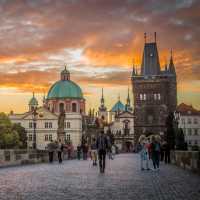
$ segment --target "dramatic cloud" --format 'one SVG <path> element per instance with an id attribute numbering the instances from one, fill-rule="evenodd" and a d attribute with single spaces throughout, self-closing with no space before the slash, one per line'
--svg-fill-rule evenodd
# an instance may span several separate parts
<path id="1" fill-rule="evenodd" d="M 30 92 L 34 90 L 40 92 L 47 91 L 50 85 L 59 78 L 59 73 L 65 63 L 72 72 L 75 81 L 82 85 L 85 93 L 90 93 L 87 86 L 96 88 L 101 86 L 108 87 L 124 85 L 124 88 L 130 84 L 131 66 L 134 58 L 134 63 L 139 67 L 141 60 L 144 40 L 143 37 L 144 32 L 147 32 L 147 41 L 154 41 L 153 34 L 156 30 L 160 58 L 162 66 L 169 60 L 169 50 L 173 47 L 174 57 L 177 72 L 179 93 L 183 91 L 200 91 L 194 87 L 198 87 L 200 82 L 200 42 L 199 38 L 200 32 L 200 2 L 197 0 L 171 0 L 167 1 L 163 0 L 95 0 L 24 0 L 5 0 L 0 2 L 0 88 L 14 88 L 21 91 Z M 194 98 L 190 100 L 196 104 Z"/>

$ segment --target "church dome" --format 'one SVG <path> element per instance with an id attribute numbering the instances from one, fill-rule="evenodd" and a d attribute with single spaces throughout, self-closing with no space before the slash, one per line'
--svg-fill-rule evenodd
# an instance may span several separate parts
<path id="1" fill-rule="evenodd" d="M 47 96 L 47 99 L 54 99 L 71 98 L 79 99 L 83 98 L 82 90 L 81 89 L 77 84 L 70 80 L 70 75 L 69 71 L 65 68 L 61 73 L 61 80 L 53 84 L 50 89 Z"/>
<path id="2" fill-rule="evenodd" d="M 123 103 L 119 100 L 116 104 L 112 107 L 111 112 L 124 111 L 125 111 L 125 107 Z"/>

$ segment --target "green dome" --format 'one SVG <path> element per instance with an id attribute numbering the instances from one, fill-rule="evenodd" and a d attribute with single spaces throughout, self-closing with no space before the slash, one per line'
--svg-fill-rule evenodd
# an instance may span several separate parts
<path id="1" fill-rule="evenodd" d="M 82 90 L 81 89 L 77 84 L 72 81 L 68 80 L 60 80 L 53 84 L 48 93 L 47 98 L 47 99 L 51 99 L 68 98 L 83 98 Z"/>
<path id="2" fill-rule="evenodd" d="M 34 95 L 34 94 L 33 92 L 33 97 L 30 99 L 29 104 L 30 105 L 34 106 L 39 104 L 38 103 L 38 102 Z"/>
<path id="3" fill-rule="evenodd" d="M 125 111 L 125 107 L 124 104 L 122 104 L 120 100 L 112 107 L 111 112 L 124 111 Z"/>

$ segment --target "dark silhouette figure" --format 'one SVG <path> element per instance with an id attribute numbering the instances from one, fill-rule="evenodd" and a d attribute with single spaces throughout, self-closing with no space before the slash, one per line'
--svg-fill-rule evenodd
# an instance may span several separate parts
<path id="1" fill-rule="evenodd" d="M 99 160 L 100 173 L 104 173 L 105 171 L 105 163 L 106 155 L 106 151 L 108 147 L 108 143 L 107 138 L 104 134 L 104 131 L 101 131 L 101 132 L 97 139 L 96 144 L 98 150 Z"/>

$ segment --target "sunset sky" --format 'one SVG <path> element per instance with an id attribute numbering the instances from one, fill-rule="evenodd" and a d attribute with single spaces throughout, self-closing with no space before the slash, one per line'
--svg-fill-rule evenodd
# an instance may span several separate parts
<path id="1" fill-rule="evenodd" d="M 90 107 L 98 107 L 101 94 L 101 88 L 104 87 L 106 106 L 110 109 L 113 104 L 117 101 L 119 93 L 123 103 L 126 99 L 128 87 L 131 89 L 131 85 L 130 78 L 132 69 L 133 59 L 136 66 L 140 68 L 142 53 L 144 45 L 144 32 L 147 32 L 147 41 L 154 41 L 153 34 L 157 31 L 157 38 L 160 60 L 162 67 L 169 59 L 171 47 L 174 53 L 174 61 L 177 73 L 178 89 L 178 103 L 184 102 L 200 109 L 200 0 L 0 0 L 0 112 L 8 112 L 13 109 L 16 112 L 23 112 L 27 110 L 27 104 L 34 90 L 40 103 L 44 93 L 47 93 L 49 88 L 56 80 L 60 79 L 60 72 L 66 63 L 71 73 L 71 79 L 80 85 L 84 93 L 86 100 L 87 109 Z"/>

